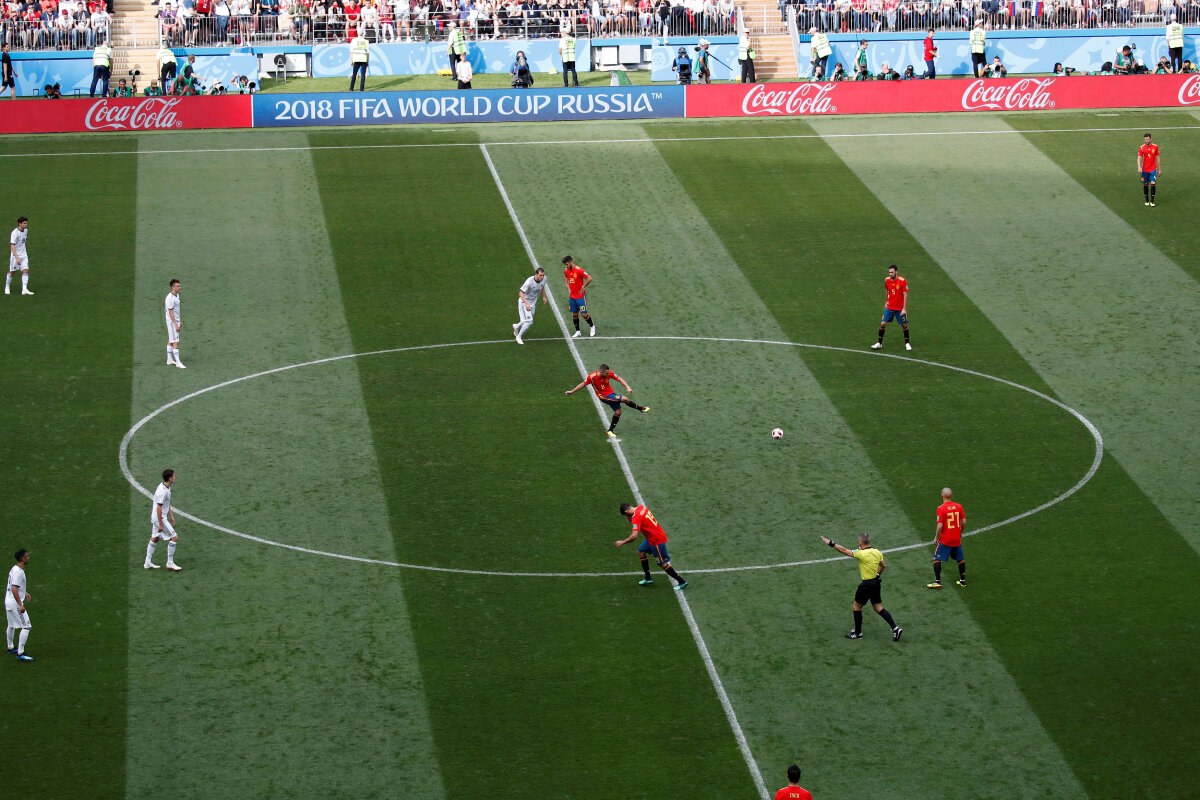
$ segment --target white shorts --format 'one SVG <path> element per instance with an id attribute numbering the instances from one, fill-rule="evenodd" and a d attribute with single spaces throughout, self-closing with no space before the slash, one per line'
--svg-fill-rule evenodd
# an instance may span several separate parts
<path id="1" fill-rule="evenodd" d="M 7 622 L 7 626 L 11 628 L 15 628 L 30 629 L 31 625 L 27 611 L 23 612 L 18 611 L 17 607 L 6 602 Z"/>
<path id="2" fill-rule="evenodd" d="M 536 302 L 531 304 L 534 308 L 531 310 L 526 308 L 525 303 L 518 299 L 518 309 L 520 322 L 523 324 L 527 322 L 532 322 L 536 308 Z"/>
<path id="3" fill-rule="evenodd" d="M 166 323 L 168 334 L 168 344 L 177 344 L 179 341 L 179 331 L 176 327 L 175 324 L 168 319 Z"/>
<path id="4" fill-rule="evenodd" d="M 29 261 L 28 257 L 25 257 L 19 266 L 15 257 L 10 252 L 9 272 L 15 272 L 29 269 Z"/>
<path id="5" fill-rule="evenodd" d="M 177 535 L 170 523 L 164 520 L 163 529 L 160 533 L 157 522 L 152 522 L 151 540 L 157 539 L 169 540 Z"/>

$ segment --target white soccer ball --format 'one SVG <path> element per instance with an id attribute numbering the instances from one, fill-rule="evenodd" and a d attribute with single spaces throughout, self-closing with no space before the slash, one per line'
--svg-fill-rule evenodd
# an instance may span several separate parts
<path id="1" fill-rule="evenodd" d="M 784 431 L 780 428 L 776 428 L 771 431 L 771 437 L 777 440 L 782 439 L 784 435 Z"/>

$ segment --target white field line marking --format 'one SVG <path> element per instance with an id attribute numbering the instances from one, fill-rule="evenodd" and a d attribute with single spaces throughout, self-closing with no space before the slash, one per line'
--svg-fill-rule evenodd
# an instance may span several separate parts
<path id="1" fill-rule="evenodd" d="M 852 138 L 880 138 L 938 136 L 975 136 L 1023 134 L 1146 131 L 1199 130 L 1200 125 L 1186 126 L 1117 127 L 1067 129 L 948 131 L 877 132 L 826 134 L 792 134 L 736 136 L 592 139 L 490 142 L 487 147 L 570 145 L 669 143 L 726 141 L 757 141 Z M 447 142 L 443 143 L 401 143 L 370 145 L 338 145 L 267 147 L 174 149 L 118 151 L 96 151 L 25 153 L 0 153 L 0 158 L 137 155 L 214 154 L 341 150 L 377 150 L 474 147 L 485 146 L 474 142 Z"/>
<path id="2" fill-rule="evenodd" d="M 1081 421 L 1091 434 L 1095 444 L 1094 460 L 1086 475 L 1069 490 L 1039 506 L 996 523 L 962 533 L 966 537 L 993 530 L 1036 514 L 1065 500 L 1079 490 L 1094 477 L 1103 455 L 1103 439 L 1095 426 L 1076 410 L 1032 388 L 984 373 L 927 360 L 834 346 L 767 340 L 666 336 L 602 336 L 595 338 L 611 340 L 640 340 L 696 341 L 763 344 L 845 352 L 867 356 L 889 358 L 952 370 L 998 382 L 1028 392 L 1065 410 Z M 167 410 L 195 397 L 238 383 L 281 372 L 358 357 L 447 348 L 510 343 L 508 339 L 412 346 L 330 357 L 267 370 L 227 381 L 195 391 L 164 405 L 137 422 L 124 436 L 119 451 L 121 470 L 127 481 L 142 495 L 152 499 L 152 493 L 134 478 L 128 466 L 127 451 L 132 438 L 145 424 Z M 441 567 L 371 559 L 296 546 L 246 534 L 211 522 L 174 508 L 177 514 L 205 527 L 255 542 L 320 556 L 381 565 L 446 573 L 509 577 L 608 577 L 638 575 L 634 572 L 602 572 L 580 573 L 548 572 L 504 572 Z M 715 573 L 773 569 L 838 562 L 841 557 L 833 557 L 758 565 L 688 569 L 689 573 Z M 925 541 L 887 549 L 885 553 L 901 552 L 931 545 Z M 559 341 L 536 338 L 527 341 Z"/>
<path id="3" fill-rule="evenodd" d="M 763 778 L 710 653 L 683 590 L 674 592 L 707 671 L 760 797 L 764 800 L 770 800 Z M 525 250 L 533 267 L 537 269 L 539 265 L 526 234 L 485 145 L 480 144 L 480 148 Z M 582 377 L 589 374 L 567 327 L 564 316 L 556 303 L 550 302 L 556 321 Z M 642 506 L 645 502 L 625 457 L 619 439 L 608 437 L 619 463 L 637 503 Z M 585 387 L 584 391 L 591 396 L 603 426 L 607 428 L 608 420 L 596 395 Z M 549 285 L 543 291 L 549 296 Z"/>

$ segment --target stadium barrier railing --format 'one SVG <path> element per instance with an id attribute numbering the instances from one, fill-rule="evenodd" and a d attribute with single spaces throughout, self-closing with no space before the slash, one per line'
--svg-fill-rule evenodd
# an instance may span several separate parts
<path id="1" fill-rule="evenodd" d="M 0 40 L 13 51 L 57 51 L 93 49 L 99 41 L 109 41 L 111 20 L 98 26 L 93 26 L 90 21 L 85 25 L 73 23 L 70 28 L 64 28 L 49 20 L 29 20 L 5 18 L 0 20 Z"/>

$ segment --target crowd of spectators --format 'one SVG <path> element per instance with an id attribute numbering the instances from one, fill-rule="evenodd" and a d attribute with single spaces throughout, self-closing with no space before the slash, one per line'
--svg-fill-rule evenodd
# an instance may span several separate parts
<path id="1" fill-rule="evenodd" d="M 289 40 L 301 43 L 322 42 L 348 42 L 361 35 L 373 42 L 420 41 L 444 38 L 451 20 L 467 31 L 470 38 L 531 38 L 556 37 L 566 28 L 580 36 L 605 37 L 662 35 L 665 26 L 671 36 L 735 34 L 733 0 L 177 0 L 163 1 L 158 14 L 164 41 L 173 46 L 244 44 L 264 40 Z"/>
<path id="2" fill-rule="evenodd" d="M 1095 28 L 1162 25 L 1174 15 L 1184 25 L 1200 24 L 1200 0 L 779 0 L 781 18 L 786 19 L 788 6 L 796 9 L 798 28 L 802 31 L 815 27 L 824 32 L 867 32 L 924 30 L 930 28 L 941 30 L 970 30 L 980 18 L 992 29 Z"/>
<path id="3" fill-rule="evenodd" d="M 39 50 L 77 50 L 94 48 L 98 41 L 108 40 L 112 10 L 104 0 L 85 2 L 81 0 L 8 0 L 0 6 L 0 41 L 14 49 Z"/>

